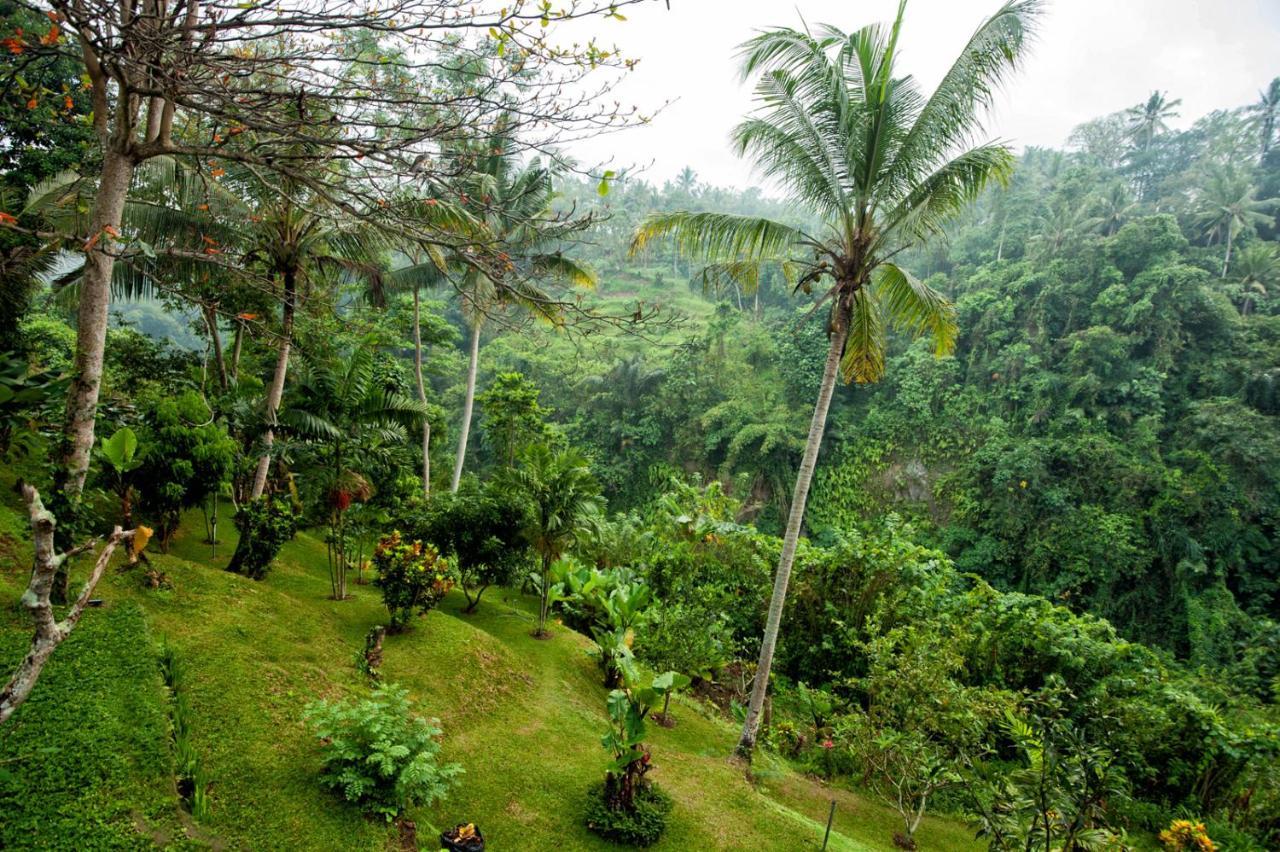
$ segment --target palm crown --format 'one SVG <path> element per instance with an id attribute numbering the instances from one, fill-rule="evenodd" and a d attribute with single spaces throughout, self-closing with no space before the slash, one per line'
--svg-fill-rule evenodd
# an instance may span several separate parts
<path id="1" fill-rule="evenodd" d="M 926 97 L 912 78 L 895 76 L 894 67 L 903 9 L 891 26 L 873 25 L 848 34 L 828 25 L 811 32 L 785 28 L 766 31 L 747 42 L 741 50 L 743 77 L 756 76 L 757 110 L 735 129 L 732 140 L 739 154 L 749 155 L 764 174 L 779 184 L 789 199 L 821 221 L 812 231 L 768 219 L 712 213 L 665 213 L 646 218 L 633 239 L 633 251 L 660 237 L 673 237 L 681 251 L 709 262 L 702 274 L 705 283 L 734 282 L 753 289 L 765 264 L 776 264 L 798 289 L 825 288 L 819 301 L 832 303 L 832 331 L 848 335 L 840 369 L 846 381 L 873 382 L 883 374 L 885 327 L 895 325 L 913 333 L 931 333 L 939 351 L 950 350 L 955 338 L 954 312 L 942 296 L 913 277 L 895 261 L 904 250 L 939 233 L 945 220 L 976 198 L 991 181 L 1007 181 L 1013 166 L 1013 154 L 1002 143 L 967 145 L 979 128 L 979 113 L 989 104 L 995 88 L 1018 64 L 1038 2 L 1009 2 L 977 30 L 934 93 Z"/>

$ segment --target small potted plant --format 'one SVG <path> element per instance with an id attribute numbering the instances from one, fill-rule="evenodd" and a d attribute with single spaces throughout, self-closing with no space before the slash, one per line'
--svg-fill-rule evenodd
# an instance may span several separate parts
<path id="1" fill-rule="evenodd" d="M 484 852 L 485 846 L 483 837 L 479 829 L 473 823 L 460 824 L 442 833 L 440 837 L 442 849 L 452 852 Z"/>

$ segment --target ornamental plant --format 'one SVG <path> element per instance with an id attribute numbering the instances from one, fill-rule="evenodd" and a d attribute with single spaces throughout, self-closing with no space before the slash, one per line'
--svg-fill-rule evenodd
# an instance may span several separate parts
<path id="1" fill-rule="evenodd" d="M 371 815 L 376 813 L 391 822 L 412 805 L 428 805 L 445 796 L 455 777 L 464 771 L 458 764 L 442 764 L 438 760 L 440 730 L 438 720 L 421 718 L 412 713 L 405 687 L 390 684 L 379 687 L 365 700 L 318 701 L 308 706 L 303 717 L 323 746 L 322 782 Z"/>
<path id="2" fill-rule="evenodd" d="M 378 574 L 374 582 L 382 591 L 383 599 L 390 614 L 390 632 L 401 632 L 406 629 L 414 613 L 424 614 L 436 606 L 457 582 L 456 572 L 450 563 L 432 546 L 417 540 L 410 542 L 403 540 L 398 530 L 381 539 L 375 548 L 372 563 Z"/>
<path id="3" fill-rule="evenodd" d="M 1165 850 L 1172 852 L 1214 852 L 1218 847 L 1209 837 L 1204 823 L 1183 819 L 1172 820 L 1169 827 L 1159 833 L 1158 837 Z"/>
<path id="4" fill-rule="evenodd" d="M 646 731 L 645 719 L 661 702 L 668 692 L 689 686 L 690 678 L 671 670 L 646 680 L 642 677 L 629 648 L 623 646 L 616 661 L 622 685 L 609 693 L 606 704 L 610 727 L 600 742 L 612 754 L 603 783 L 592 787 L 586 814 L 586 827 L 609 839 L 644 846 L 654 843 L 665 829 L 665 817 L 670 808 L 670 800 L 646 777 L 652 766 L 650 751 L 644 743 Z"/>

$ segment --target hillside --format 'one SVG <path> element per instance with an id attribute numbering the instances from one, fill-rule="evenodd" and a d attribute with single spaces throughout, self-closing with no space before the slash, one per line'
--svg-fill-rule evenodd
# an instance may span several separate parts
<path id="1" fill-rule="evenodd" d="M 99 587 L 104 602 L 56 654 L 31 700 L 0 733 L 0 846 L 7 848 L 96 848 L 383 849 L 393 843 L 395 830 L 362 817 L 318 785 L 318 751 L 298 717 L 313 698 L 357 693 L 364 687 L 352 661 L 366 631 L 386 615 L 374 589 L 355 585 L 353 599 L 340 604 L 329 601 L 323 542 L 304 534 L 288 545 L 270 576 L 260 584 L 220 570 L 234 542 L 225 542 L 213 560 L 195 532 L 177 538 L 172 554 L 151 556 L 174 588 L 143 591 L 137 573 L 113 575 Z M 461 596 L 452 596 L 407 634 L 387 639 L 384 677 L 408 686 L 419 709 L 442 719 L 445 759 L 461 763 L 467 771 L 446 803 L 412 814 L 426 849 L 434 827 L 475 820 L 494 850 L 611 849 L 581 827 L 580 801 L 606 762 L 600 743 L 605 695 L 585 637 L 559 626 L 548 642 L 530 637 L 530 602 L 510 592 L 493 591 L 474 616 L 459 615 Z M 727 760 L 737 730 L 690 701 L 679 701 L 675 729 L 652 728 L 657 779 L 677 800 L 670 830 L 657 849 L 818 849 L 831 796 L 838 801 L 832 850 L 890 849 L 896 815 L 850 792 L 831 790 L 762 756 L 759 787 L 753 790 Z M 211 810 L 198 824 L 178 810 L 156 648 L 168 641 L 186 666 L 195 742 L 210 780 Z M 20 515 L 0 509 L 4 548 L 0 568 L 0 594 L 16 600 L 27 558 Z M 964 825 L 929 819 L 918 835 L 925 849 L 979 848 Z M 23 646 L 27 628 L 17 612 L 6 608 L 2 620 L 4 665 L 12 665 Z M 63 752 L 73 756 L 46 772 L 5 773 L 17 763 L 30 768 Z"/>

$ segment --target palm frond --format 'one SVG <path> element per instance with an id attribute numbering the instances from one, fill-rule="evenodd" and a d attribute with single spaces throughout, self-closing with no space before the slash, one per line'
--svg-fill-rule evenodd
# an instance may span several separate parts
<path id="1" fill-rule="evenodd" d="M 840 366 L 842 378 L 846 383 L 855 382 L 862 384 L 876 382 L 883 376 L 885 369 L 885 337 L 884 320 L 881 304 L 865 287 L 854 293 L 854 301 L 849 320 L 850 326 Z"/>
<path id="2" fill-rule="evenodd" d="M 971 144 L 973 136 L 980 128 L 983 115 L 991 106 L 996 91 L 1022 63 L 1044 7 L 1042 0 L 1011 0 L 978 27 L 936 89 L 924 104 L 905 139 L 893 166 L 890 182 L 898 186 L 909 185 L 962 145 Z"/>
<path id="3" fill-rule="evenodd" d="M 785 257 L 800 247 L 805 235 L 796 228 L 765 218 L 706 212 L 653 213 L 641 223 L 633 237 L 630 251 L 634 256 L 655 240 L 668 237 L 674 240 L 679 251 L 686 256 L 704 258 L 711 263 L 734 260 Z"/>
<path id="4" fill-rule="evenodd" d="M 928 334 L 933 338 L 935 354 L 942 356 L 953 351 L 958 331 L 954 307 L 943 295 L 919 280 L 896 264 L 886 262 L 876 269 L 872 294 L 881 307 L 883 315 L 888 322 L 914 336 Z"/>

